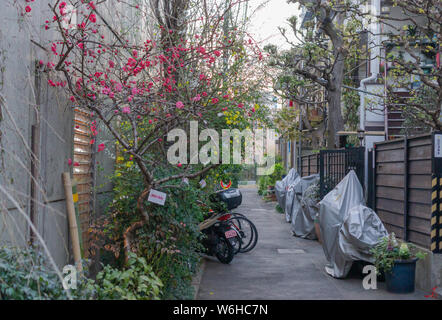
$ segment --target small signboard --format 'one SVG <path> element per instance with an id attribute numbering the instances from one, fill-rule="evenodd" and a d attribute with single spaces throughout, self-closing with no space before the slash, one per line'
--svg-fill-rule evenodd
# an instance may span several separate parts
<path id="1" fill-rule="evenodd" d="M 435 134 L 434 149 L 434 157 L 437 158 L 442 158 L 442 134 Z"/>
<path id="2" fill-rule="evenodd" d="M 156 190 L 152 189 L 149 194 L 148 201 L 159 205 L 164 206 L 166 200 L 167 194 Z"/>

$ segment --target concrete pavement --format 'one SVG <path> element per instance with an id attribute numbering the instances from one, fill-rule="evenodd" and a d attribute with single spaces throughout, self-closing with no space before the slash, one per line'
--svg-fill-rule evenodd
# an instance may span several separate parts
<path id="1" fill-rule="evenodd" d="M 237 254 L 230 265 L 225 265 L 218 262 L 216 258 L 208 258 L 197 296 L 198 300 L 213 299 L 240 300 L 245 299 L 257 300 L 262 299 L 397 299 L 429 299 L 424 297 L 427 293 L 418 290 L 412 294 L 399 295 L 388 293 L 385 289 L 385 283 L 378 282 L 378 290 L 364 290 L 362 286 L 362 277 L 356 273 L 345 279 L 335 279 L 327 275 L 324 270 L 326 260 L 321 245 L 316 241 L 306 240 L 292 236 L 290 224 L 286 223 L 284 215 L 279 213 L 275 209 L 275 203 L 267 203 L 262 200 L 254 187 L 247 186 L 241 189 L 243 196 L 243 203 L 236 211 L 244 214 L 255 223 L 259 234 L 258 244 L 250 253 Z"/>

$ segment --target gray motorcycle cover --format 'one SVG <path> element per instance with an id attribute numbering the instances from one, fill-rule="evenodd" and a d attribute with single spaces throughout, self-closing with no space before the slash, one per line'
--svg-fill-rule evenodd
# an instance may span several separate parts
<path id="1" fill-rule="evenodd" d="M 301 182 L 301 178 L 297 173 L 296 177 L 292 183 L 287 185 L 287 190 L 285 198 L 285 202 L 284 211 L 286 215 L 286 222 L 290 223 L 292 219 L 292 212 L 295 211 L 299 210 L 300 204 L 298 200 L 296 198 L 296 192 L 300 187 L 297 185 Z"/>
<path id="2" fill-rule="evenodd" d="M 275 192 L 279 206 L 284 210 L 285 208 L 286 195 L 288 186 L 294 182 L 298 175 L 298 174 L 295 169 L 291 168 L 289 172 L 286 177 L 285 177 L 281 180 L 276 182 L 275 185 Z"/>
<path id="3" fill-rule="evenodd" d="M 294 188 L 295 192 L 295 196 L 292 213 L 292 219 L 291 221 L 293 234 L 296 236 L 309 239 L 317 239 L 316 235 L 314 231 L 314 221 L 316 214 L 318 210 L 314 208 L 316 204 L 310 194 L 305 193 L 309 190 L 309 187 L 318 183 L 319 181 L 319 174 L 315 174 L 305 177 L 301 178 L 301 180 Z"/>
<path id="4" fill-rule="evenodd" d="M 320 201 L 320 211 L 319 220 L 321 232 L 323 249 L 328 262 L 325 268 L 327 273 L 336 278 L 342 278 L 346 277 L 352 265 L 353 261 L 358 260 L 373 262 L 369 250 L 375 246 L 380 240 L 380 239 L 388 234 L 383 224 L 375 212 L 364 205 L 363 189 L 353 169 L 339 184 Z"/>

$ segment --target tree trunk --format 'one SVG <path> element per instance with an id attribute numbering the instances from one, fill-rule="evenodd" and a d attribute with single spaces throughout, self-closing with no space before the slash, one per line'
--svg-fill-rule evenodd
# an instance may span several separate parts
<path id="1" fill-rule="evenodd" d="M 344 126 L 343 124 L 343 120 L 341 112 L 341 92 L 336 90 L 332 91 L 329 91 L 327 100 L 328 102 L 328 111 L 327 134 L 327 148 L 337 148 L 341 147 L 339 143 L 339 137 L 337 136 L 337 132 L 343 130 Z"/>
<path id="2" fill-rule="evenodd" d="M 123 235 L 124 244 L 125 258 L 125 262 L 127 265 L 129 254 L 132 250 L 132 243 L 134 240 L 134 235 L 136 231 L 141 228 L 148 223 L 149 219 L 149 215 L 147 211 L 144 206 L 144 201 L 147 199 L 151 189 L 150 185 L 145 188 L 138 198 L 137 201 L 137 213 L 141 216 L 141 220 L 133 223 L 126 229 Z"/>
<path id="3" fill-rule="evenodd" d="M 339 140 L 337 132 L 344 129 L 344 124 L 341 109 L 341 100 L 342 86 L 345 68 L 345 59 L 348 53 L 348 52 L 344 47 L 343 35 L 337 26 L 342 26 L 345 19 L 345 13 L 337 13 L 336 22 L 336 26 L 334 25 L 333 20 L 330 16 L 331 12 L 328 12 L 326 16 L 323 16 L 322 21 L 323 25 L 322 28 L 329 38 L 333 45 L 333 52 L 335 59 L 333 67 L 327 87 L 328 115 L 328 124 L 327 129 L 328 133 L 327 140 L 328 148 L 340 147 Z"/>
<path id="4" fill-rule="evenodd" d="M 344 73 L 344 67 L 345 67 L 343 59 L 335 64 L 332 75 L 333 77 L 333 88 L 328 90 L 327 103 L 328 101 L 328 117 L 327 134 L 328 132 L 327 141 L 327 147 L 332 148 L 341 147 L 339 143 L 339 138 L 336 133 L 344 129 L 344 123 L 341 110 L 341 104 L 342 84 Z"/>

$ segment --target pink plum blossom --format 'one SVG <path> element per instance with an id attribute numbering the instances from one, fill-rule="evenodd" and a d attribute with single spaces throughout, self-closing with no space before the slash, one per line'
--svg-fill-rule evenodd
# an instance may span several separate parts
<path id="1" fill-rule="evenodd" d="M 182 109 L 184 106 L 184 105 L 182 101 L 178 101 L 176 104 L 176 106 L 178 109 Z"/>

